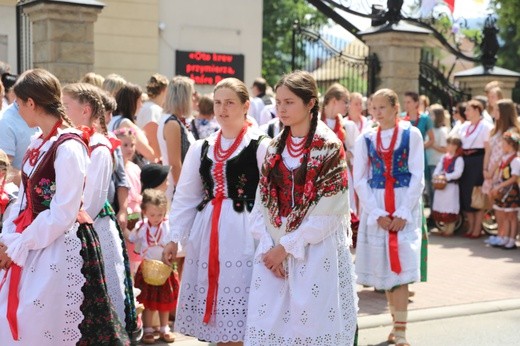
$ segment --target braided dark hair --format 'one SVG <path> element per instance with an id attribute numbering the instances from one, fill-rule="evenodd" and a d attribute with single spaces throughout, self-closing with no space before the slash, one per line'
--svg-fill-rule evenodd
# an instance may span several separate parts
<path id="1" fill-rule="evenodd" d="M 315 80 L 309 72 L 297 70 L 282 77 L 275 87 L 275 92 L 280 86 L 285 86 L 298 97 L 307 105 L 314 100 L 314 104 L 310 111 L 311 117 L 310 124 L 310 128 L 306 138 L 305 147 L 310 149 L 318 122 L 319 107 L 318 92 L 317 84 Z M 300 168 L 296 171 L 295 179 L 297 184 L 302 184 L 305 182 L 305 178 L 307 171 L 307 163 L 309 154 L 305 153 Z M 290 126 L 285 126 L 280 136 L 276 152 L 281 155 L 285 147 L 287 139 L 291 130 Z M 271 172 L 271 178 L 276 180 L 280 176 L 278 168 L 276 165 Z"/>
<path id="2" fill-rule="evenodd" d="M 13 87 L 14 92 L 17 98 L 25 102 L 30 98 L 34 101 L 35 104 L 43 109 L 45 113 L 60 119 L 71 127 L 75 127 L 72 122 L 65 113 L 65 109 L 61 101 L 61 86 L 59 80 L 53 74 L 46 70 L 42 69 L 31 69 L 22 74 Z"/>

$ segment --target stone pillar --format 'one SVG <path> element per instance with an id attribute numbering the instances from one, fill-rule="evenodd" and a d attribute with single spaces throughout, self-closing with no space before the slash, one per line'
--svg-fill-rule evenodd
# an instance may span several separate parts
<path id="1" fill-rule="evenodd" d="M 32 59 L 34 68 L 44 68 L 58 77 L 62 83 L 78 81 L 84 74 L 93 70 L 94 64 L 94 23 L 105 4 L 97 1 L 76 1 L 68 3 L 48 0 L 46 1 L 36 1 L 28 2 L 23 8 L 24 13 L 28 16 L 32 26 L 32 49 L 33 55 Z"/>
<path id="2" fill-rule="evenodd" d="M 516 83 L 520 78 L 520 73 L 498 67 L 494 67 L 491 69 L 486 71 L 482 66 L 477 66 L 477 67 L 454 74 L 454 79 L 456 83 L 464 84 L 466 88 L 470 89 L 470 91 L 473 97 L 479 95 L 485 95 L 484 88 L 489 82 L 496 81 L 500 82 L 504 98 L 512 98 L 512 91 L 514 88 Z"/>
<path id="3" fill-rule="evenodd" d="M 370 53 L 376 53 L 381 69 L 379 75 L 379 83 L 375 89 L 388 88 L 393 90 L 398 94 L 402 106 L 404 99 L 404 92 L 411 91 L 419 92 L 419 66 L 421 55 L 421 49 L 429 39 L 430 31 L 404 22 L 400 22 L 396 24 L 387 24 L 376 27 L 372 27 L 365 31 L 360 33 L 364 42 L 369 46 Z"/>

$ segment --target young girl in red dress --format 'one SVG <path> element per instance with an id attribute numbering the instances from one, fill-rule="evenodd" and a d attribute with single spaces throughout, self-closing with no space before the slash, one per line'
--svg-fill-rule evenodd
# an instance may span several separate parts
<path id="1" fill-rule="evenodd" d="M 130 233 L 129 240 L 140 247 L 141 255 L 144 259 L 161 260 L 163 249 L 168 242 L 169 228 L 169 224 L 165 216 L 168 209 L 168 204 L 166 194 L 160 190 L 150 189 L 146 189 L 143 193 L 143 198 L 141 206 L 144 217 L 143 221 L 138 224 L 138 228 Z M 151 344 L 155 342 L 152 325 L 153 315 L 157 310 L 159 312 L 160 326 L 160 338 L 164 341 L 169 343 L 174 341 L 174 337 L 168 325 L 169 316 L 169 312 L 175 308 L 177 302 L 179 283 L 175 272 L 172 272 L 170 276 L 163 285 L 159 286 L 151 285 L 145 282 L 143 275 L 143 264 L 141 264 L 135 276 L 135 286 L 141 290 L 141 294 L 136 299 L 145 306 L 143 316 L 144 336 L 142 341 L 147 344 Z"/>
<path id="2" fill-rule="evenodd" d="M 491 196 L 494 198 L 493 209 L 502 213 L 502 217 L 499 219 L 498 226 L 500 231 L 505 235 L 501 242 L 497 243 L 493 245 L 507 250 L 516 248 L 516 240 L 518 225 L 517 215 L 520 208 L 520 190 L 517 182 L 520 175 L 520 159 L 517 154 L 520 146 L 520 135 L 516 132 L 512 131 L 508 131 L 504 133 L 502 140 L 503 156 L 499 164 L 493 168 L 499 172 L 500 180 L 491 190 Z"/>

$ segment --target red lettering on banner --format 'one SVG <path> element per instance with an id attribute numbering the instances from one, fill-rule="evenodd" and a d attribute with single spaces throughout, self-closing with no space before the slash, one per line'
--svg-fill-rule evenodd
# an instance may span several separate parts
<path id="1" fill-rule="evenodd" d="M 214 79 L 211 77 L 206 77 L 204 74 L 200 75 L 190 74 L 190 78 L 195 81 L 196 84 L 200 84 L 213 85 L 214 83 Z"/>
<path id="2" fill-rule="evenodd" d="M 202 60 L 205 61 L 210 61 L 211 59 L 211 55 L 206 53 L 200 52 L 191 52 L 189 55 L 189 59 L 195 60 L 198 61 Z"/>
<path id="3" fill-rule="evenodd" d="M 232 62 L 233 58 L 233 56 L 229 55 L 213 53 L 213 61 L 216 62 L 225 62 L 229 63 Z"/>
<path id="4" fill-rule="evenodd" d="M 243 55 L 223 54 L 219 53 L 196 51 L 186 52 L 178 51 L 178 60 L 176 63 L 176 73 L 189 76 L 196 84 L 213 85 L 225 78 L 230 77 L 234 77 L 243 78 Z"/>

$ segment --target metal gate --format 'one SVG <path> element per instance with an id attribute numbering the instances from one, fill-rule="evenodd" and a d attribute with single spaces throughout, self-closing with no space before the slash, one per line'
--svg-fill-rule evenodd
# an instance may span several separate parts
<path id="1" fill-rule="evenodd" d="M 359 41 L 348 42 L 335 37 L 326 37 L 320 33 L 320 27 L 302 26 L 297 20 L 293 27 L 292 70 L 300 69 L 311 72 L 318 84 L 319 89 L 322 93 L 333 83 L 338 82 L 352 92 L 358 92 L 367 96 L 374 92 L 376 87 L 376 77 L 379 67 L 375 54 L 369 54 L 368 47 Z"/>
<path id="2" fill-rule="evenodd" d="M 422 50 L 421 53 L 419 83 L 419 93 L 428 96 L 431 103 L 438 103 L 451 112 L 451 109 L 459 102 L 471 99 L 471 93 L 464 85 L 456 86 L 451 83 L 445 75 L 444 70 L 438 61 L 437 62 L 432 54 L 426 50 Z"/>

